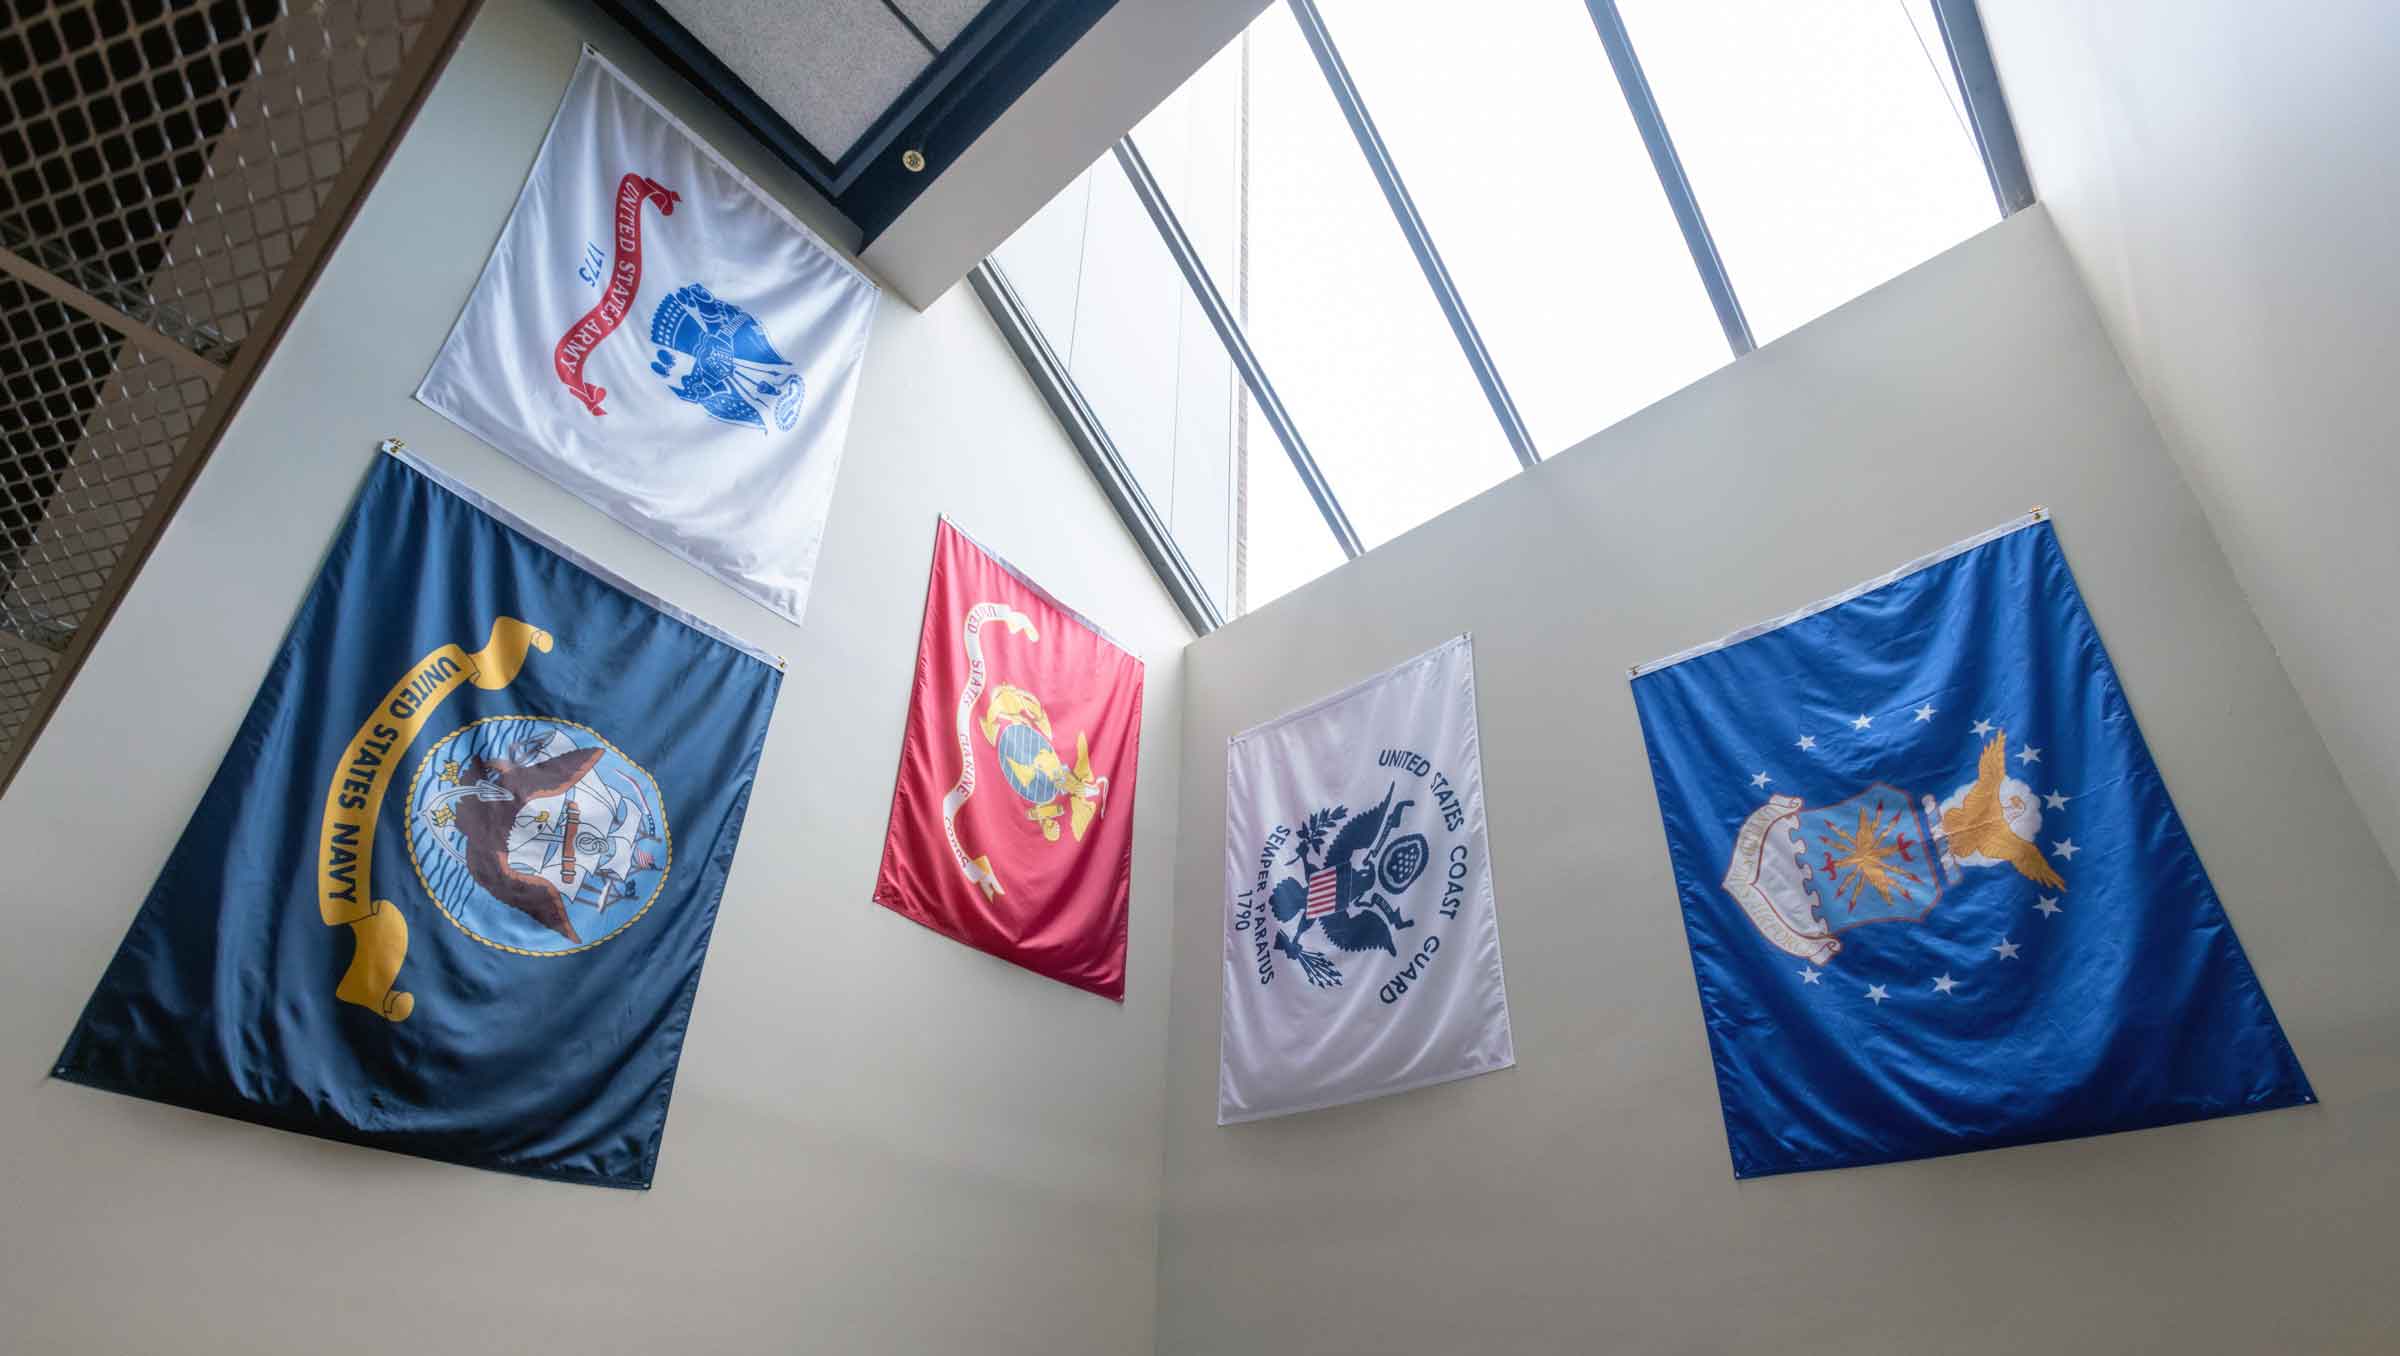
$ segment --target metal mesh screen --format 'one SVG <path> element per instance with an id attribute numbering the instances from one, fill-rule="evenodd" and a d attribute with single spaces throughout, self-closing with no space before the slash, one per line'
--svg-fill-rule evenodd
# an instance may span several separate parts
<path id="1" fill-rule="evenodd" d="M 0 278 L 0 769 L 5 769 L 70 672 L 69 653 L 126 582 L 119 564 L 146 547 L 155 505 L 185 459 L 201 452 L 224 414 L 211 403 L 320 219 L 379 102 L 435 8 L 437 0 L 0 0 L 0 247 L 9 269 Z"/>

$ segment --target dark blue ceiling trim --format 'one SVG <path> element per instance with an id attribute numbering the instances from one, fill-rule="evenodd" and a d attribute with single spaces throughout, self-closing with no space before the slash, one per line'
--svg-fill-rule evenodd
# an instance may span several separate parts
<path id="1" fill-rule="evenodd" d="M 654 0 L 595 0 L 598 5 L 824 195 L 871 242 L 1110 8 L 1117 0 L 992 0 L 837 160 L 815 147 Z M 908 170 L 901 157 L 912 148 L 925 158 L 921 171 Z"/>

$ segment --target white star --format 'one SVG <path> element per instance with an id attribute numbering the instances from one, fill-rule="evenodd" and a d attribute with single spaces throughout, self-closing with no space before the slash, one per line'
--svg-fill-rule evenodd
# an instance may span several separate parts
<path id="1" fill-rule="evenodd" d="M 1850 725 L 1855 730 L 1863 730 L 1872 725 L 1872 718 L 1862 712 Z"/>
<path id="2" fill-rule="evenodd" d="M 1917 722 L 1929 722 L 1937 709 L 1929 703 L 1915 709 L 1914 715 Z"/>
<path id="3" fill-rule="evenodd" d="M 2043 796 L 2046 808 L 2054 810 L 2063 810 L 2071 797 L 2054 791 Z"/>
<path id="4" fill-rule="evenodd" d="M 1979 719 L 1971 726 L 1971 733 L 1978 737 L 1989 735 L 1995 727 L 1987 720 Z"/>
<path id="5" fill-rule="evenodd" d="M 1750 780 L 1754 786 L 1763 787 L 1769 784 L 1773 779 L 1763 770 L 1754 775 Z"/>
<path id="6" fill-rule="evenodd" d="M 2081 850 L 2070 838 L 2053 844 L 2053 851 L 2060 855 L 2063 860 L 2072 861 L 2074 857 Z"/>
<path id="7" fill-rule="evenodd" d="M 2036 908 L 2045 918 L 2058 914 L 2064 910 L 2055 897 L 2042 897 L 2037 900 Z"/>
<path id="8" fill-rule="evenodd" d="M 1886 986 L 1880 985 L 1872 985 L 1864 992 L 1864 997 L 1879 1005 L 1889 997 Z"/>
<path id="9" fill-rule="evenodd" d="M 1933 987 L 1938 993 L 1947 995 L 1959 984 L 1949 974 L 1945 973 L 1933 981 Z"/>
<path id="10" fill-rule="evenodd" d="M 2040 761 L 2042 749 L 2028 745 L 2019 751 L 2018 756 L 2024 763 L 2029 764 Z"/>
<path id="11" fill-rule="evenodd" d="M 1817 984 L 1821 977 L 1821 971 L 1813 968 L 1805 968 L 1797 973 L 1804 984 Z"/>
<path id="12" fill-rule="evenodd" d="M 2001 943 L 1992 948 L 1996 955 L 2003 960 L 2015 959 L 2021 946 L 2004 937 Z"/>
<path id="13" fill-rule="evenodd" d="M 1802 735 L 1796 742 L 1796 747 L 1803 751 L 1809 751 L 1815 749 L 1816 741 L 1813 736 Z"/>

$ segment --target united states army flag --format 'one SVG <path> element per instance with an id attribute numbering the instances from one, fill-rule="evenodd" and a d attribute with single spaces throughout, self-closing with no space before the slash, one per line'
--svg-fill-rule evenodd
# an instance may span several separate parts
<path id="1" fill-rule="evenodd" d="M 586 51 L 491 259 L 416 396 L 422 403 L 781 616 L 801 620 L 878 295 L 876 287 L 595 53 Z"/>
<path id="2" fill-rule="evenodd" d="M 1225 940 L 1219 1121 L 1220 1125 L 1339 1105 L 1508 1068 L 1515 1060 L 1502 970 L 1480 771 L 1471 640 L 1463 635 L 1372 679 L 1233 738 L 1228 746 Z"/>

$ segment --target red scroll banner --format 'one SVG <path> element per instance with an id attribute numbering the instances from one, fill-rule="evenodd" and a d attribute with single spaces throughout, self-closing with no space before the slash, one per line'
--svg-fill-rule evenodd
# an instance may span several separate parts
<path id="1" fill-rule="evenodd" d="M 583 381 L 583 367 L 590 353 L 622 323 L 638 290 L 642 260 L 640 205 L 646 200 L 656 203 L 661 215 L 672 215 L 680 195 L 643 175 L 627 173 L 618 185 L 614 215 L 614 259 L 602 299 L 564 334 L 554 349 L 554 369 L 561 380 L 595 417 L 606 414 L 601 405 L 606 389 Z"/>

